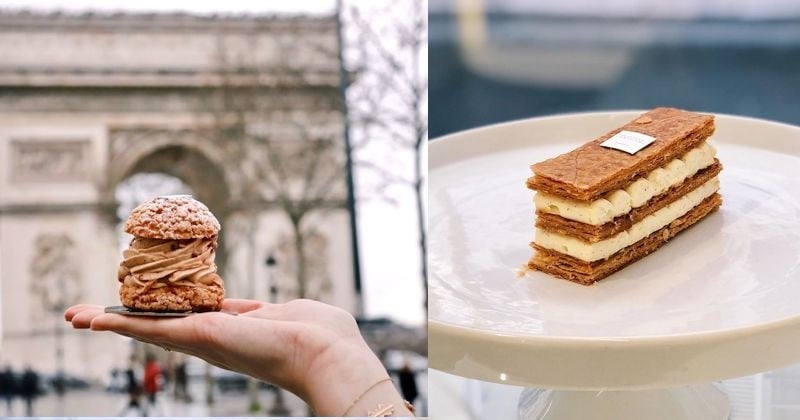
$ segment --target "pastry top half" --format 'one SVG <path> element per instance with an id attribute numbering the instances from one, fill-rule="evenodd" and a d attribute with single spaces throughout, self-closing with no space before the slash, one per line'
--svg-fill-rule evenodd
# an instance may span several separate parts
<path id="1" fill-rule="evenodd" d="M 173 196 L 159 196 L 144 202 L 135 208 L 127 220 L 124 227 L 125 232 L 142 238 L 184 240 L 186 239 L 215 237 L 219 233 L 220 225 L 217 219 L 204 204 L 187 195 L 177 195 Z"/>
<path id="2" fill-rule="evenodd" d="M 527 186 L 531 189 L 579 201 L 588 201 L 595 200 L 614 190 L 619 189 L 697 147 L 715 131 L 714 116 L 695 113 L 672 108 L 657 108 L 643 114 L 627 124 L 560 156 L 531 165 L 534 175 L 527 180 Z M 655 141 L 645 148 L 632 155 L 625 152 L 601 146 L 601 143 L 623 130 L 637 132 L 654 137 Z"/>

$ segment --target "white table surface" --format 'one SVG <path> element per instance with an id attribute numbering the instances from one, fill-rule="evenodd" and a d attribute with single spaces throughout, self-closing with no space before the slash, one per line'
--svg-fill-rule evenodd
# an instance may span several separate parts
<path id="1" fill-rule="evenodd" d="M 517 420 L 517 404 L 520 393 L 523 388 L 468 379 L 431 369 L 429 369 L 429 407 L 431 418 L 455 420 L 490 419 L 497 420 Z M 731 420 L 793 420 L 800 419 L 800 364 L 764 373 L 722 381 L 721 383 L 730 400 L 732 409 Z"/>

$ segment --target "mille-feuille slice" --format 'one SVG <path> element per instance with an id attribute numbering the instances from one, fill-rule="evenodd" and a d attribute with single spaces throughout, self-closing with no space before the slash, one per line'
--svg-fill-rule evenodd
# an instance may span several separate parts
<path id="1" fill-rule="evenodd" d="M 627 124 L 570 152 L 531 166 L 535 174 L 527 182 L 528 187 L 538 191 L 534 200 L 537 214 L 536 238 L 532 245 L 536 252 L 527 265 L 531 268 L 583 284 L 592 284 L 655 250 L 677 233 L 697 222 L 721 204 L 718 175 L 722 168 L 714 148 L 705 142 L 714 130 L 714 117 L 670 108 L 658 108 L 644 114 Z M 649 139 L 638 148 L 618 150 L 608 145 L 623 136 L 634 143 L 641 137 Z"/>

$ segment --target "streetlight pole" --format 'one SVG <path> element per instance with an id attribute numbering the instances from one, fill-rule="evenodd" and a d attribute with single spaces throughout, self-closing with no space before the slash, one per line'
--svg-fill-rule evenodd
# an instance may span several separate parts
<path id="1" fill-rule="evenodd" d="M 353 267 L 354 290 L 356 295 L 356 316 L 363 316 L 363 298 L 358 233 L 356 195 L 355 190 L 353 153 L 350 135 L 350 127 L 349 114 L 346 94 L 350 83 L 349 76 L 345 63 L 344 51 L 343 18 L 343 0 L 336 0 L 336 16 L 339 70 L 339 86 L 344 117 L 343 136 L 345 149 L 346 167 L 345 179 L 347 188 L 346 202 L 349 214 L 351 233 L 351 247 Z"/>

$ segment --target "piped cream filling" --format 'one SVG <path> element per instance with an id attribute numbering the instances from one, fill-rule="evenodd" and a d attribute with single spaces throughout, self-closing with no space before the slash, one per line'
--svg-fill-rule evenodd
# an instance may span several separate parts
<path id="1" fill-rule="evenodd" d="M 607 258 L 624 248 L 632 245 L 687 213 L 705 199 L 715 193 L 719 188 L 719 177 L 714 177 L 699 187 L 672 203 L 648 216 L 624 231 L 610 238 L 594 243 L 589 243 L 576 238 L 540 229 L 536 229 L 535 243 L 540 246 L 549 249 L 589 262 Z"/>
<path id="2" fill-rule="evenodd" d="M 145 292 L 150 289 L 172 286 L 194 286 L 215 284 L 222 287 L 222 281 L 216 273 L 217 268 L 214 262 L 217 243 L 216 238 L 200 238 L 180 240 L 134 237 L 129 248 L 123 251 L 123 259 L 118 270 L 118 280 L 128 286 L 138 286 Z"/>
<path id="3" fill-rule="evenodd" d="M 716 151 L 710 144 L 703 142 L 702 144 L 663 166 L 652 171 L 644 177 L 640 178 L 623 189 L 619 189 L 611 192 L 603 198 L 588 203 L 567 199 L 541 192 L 535 194 L 534 201 L 536 209 L 542 212 L 555 214 L 568 219 L 592 225 L 602 225 L 630 211 L 645 204 L 652 198 L 661 194 L 714 163 Z"/>

